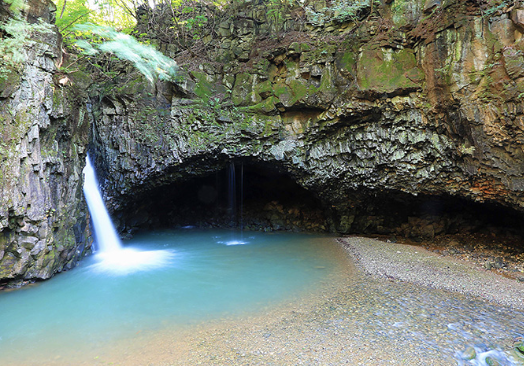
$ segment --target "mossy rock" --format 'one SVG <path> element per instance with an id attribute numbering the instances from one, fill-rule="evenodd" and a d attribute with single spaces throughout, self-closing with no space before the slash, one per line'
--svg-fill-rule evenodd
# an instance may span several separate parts
<path id="1" fill-rule="evenodd" d="M 280 115 L 264 115 L 258 114 L 253 117 L 253 123 L 257 125 L 263 125 L 263 129 L 262 136 L 266 137 L 276 134 L 282 124 L 282 121 Z"/>
<path id="2" fill-rule="evenodd" d="M 270 80 L 263 81 L 265 82 L 260 83 L 255 86 L 255 92 L 259 94 L 263 99 L 267 98 L 272 95 L 273 95 L 273 88 L 272 84 Z"/>
<path id="3" fill-rule="evenodd" d="M 17 271 L 17 265 L 19 262 L 19 258 L 16 257 L 13 253 L 9 252 L 8 252 L 6 253 L 5 253 L 1 261 L 0 262 L 0 278 L 12 278 L 13 274 L 13 273 Z"/>
<path id="4" fill-rule="evenodd" d="M 516 79 L 520 78 L 524 76 L 524 57 L 521 52 L 517 52 L 512 49 L 508 49 L 504 51 L 504 63 L 507 73 L 512 79 Z"/>
<path id="5" fill-rule="evenodd" d="M 329 67 L 325 67 L 322 72 L 321 83 L 317 91 L 319 94 L 321 100 L 325 102 L 329 102 L 336 97 L 339 93 L 336 87 L 335 82 L 335 76 L 333 71 Z"/>
<path id="6" fill-rule="evenodd" d="M 13 69 L 7 69 L 5 75 L 4 73 L 4 78 L 0 78 L 0 98 L 8 98 L 16 90 L 17 90 L 20 84 L 20 75 Z"/>
<path id="7" fill-rule="evenodd" d="M 273 81 L 278 74 L 279 74 L 279 70 L 277 66 L 273 64 L 270 64 L 268 67 L 267 75 L 268 75 L 269 80 Z"/>
<path id="8" fill-rule="evenodd" d="M 472 360 L 476 359 L 477 355 L 476 354 L 476 350 L 472 347 L 470 346 L 463 352 L 461 358 L 464 360 Z"/>
<path id="9" fill-rule="evenodd" d="M 246 106 L 255 104 L 259 103 L 263 100 L 258 93 L 253 90 L 253 81 L 255 76 L 248 73 L 241 73 L 236 75 L 236 80 L 232 92 L 232 102 L 237 106 Z"/>
<path id="10" fill-rule="evenodd" d="M 298 68 L 298 63 L 294 61 L 287 59 L 285 59 L 284 62 L 288 74 L 293 75 L 295 74 Z"/>
<path id="11" fill-rule="evenodd" d="M 489 356 L 485 358 L 485 361 L 488 366 L 500 366 L 501 364 L 497 360 Z"/>
<path id="12" fill-rule="evenodd" d="M 519 355 L 522 360 L 524 360 L 524 342 L 519 342 L 515 344 L 515 352 Z"/>
<path id="13" fill-rule="evenodd" d="M 353 73 L 357 64 L 357 59 L 358 55 L 351 51 L 341 52 L 336 54 L 335 60 L 337 68 L 341 74 L 347 77 Z"/>
<path id="14" fill-rule="evenodd" d="M 67 74 L 67 76 L 75 87 L 83 91 L 86 91 L 90 87 L 93 82 L 93 80 L 92 76 L 82 71 L 79 70 L 74 72 Z"/>
<path id="15" fill-rule="evenodd" d="M 300 52 L 306 52 L 311 50 L 311 46 L 307 43 L 301 43 L 300 46 Z"/>
<path id="16" fill-rule="evenodd" d="M 259 103 L 255 105 L 247 107 L 246 111 L 252 113 L 254 113 L 268 115 L 276 114 L 278 111 L 275 104 L 279 103 L 279 99 L 273 96 L 270 96 L 270 97 Z"/>
<path id="17" fill-rule="evenodd" d="M 290 88 L 287 84 L 282 83 L 278 83 L 274 85 L 274 93 L 275 95 L 284 106 L 288 107 L 292 105 L 293 105 L 292 101 L 294 98 L 293 94 Z"/>
<path id="18" fill-rule="evenodd" d="M 416 24 L 420 20 L 423 15 L 423 11 L 425 6 L 426 0 L 395 0 L 391 5 L 391 16 L 394 23 L 397 27 L 412 26 Z"/>
<path id="19" fill-rule="evenodd" d="M 261 75 L 268 75 L 269 73 L 269 68 L 271 64 L 270 64 L 269 60 L 265 59 L 259 59 L 253 68 Z"/>
<path id="20" fill-rule="evenodd" d="M 398 50 L 386 49 L 365 49 L 361 54 L 358 62 L 357 71 L 357 78 L 358 84 L 361 90 L 371 90 L 380 93 L 391 93 L 401 91 L 404 89 L 415 89 L 420 88 L 424 77 L 423 72 L 418 68 L 416 59 L 413 50 L 407 49 Z"/>
<path id="21" fill-rule="evenodd" d="M 301 63 L 309 64 L 322 63 L 326 63 L 330 57 L 336 53 L 337 47 L 336 45 L 324 43 L 319 45 L 312 49 L 308 49 L 308 46 L 304 46 L 300 59 Z"/>
<path id="22" fill-rule="evenodd" d="M 194 93 L 205 102 L 209 101 L 209 100 L 213 94 L 217 93 L 212 83 L 208 79 L 208 74 L 198 71 L 192 71 L 191 74 L 194 78 L 196 83 L 194 90 Z"/>
<path id="23" fill-rule="evenodd" d="M 145 92 L 151 92 L 151 84 L 143 78 L 142 74 L 136 74 L 136 77 L 134 77 L 130 80 L 124 83 L 117 86 L 111 94 L 132 96 L 136 96 L 144 93 Z"/>
<path id="24" fill-rule="evenodd" d="M 292 80 L 289 82 L 289 86 L 293 95 L 292 104 L 294 104 L 306 98 L 311 94 L 313 94 L 316 92 L 316 88 L 312 86 L 305 84 L 302 79 L 298 79 L 300 80 Z"/>
<path id="25" fill-rule="evenodd" d="M 323 87 L 317 88 L 308 84 L 305 80 L 301 79 L 293 79 L 286 83 L 278 83 L 273 85 L 273 92 L 275 96 L 279 99 L 280 103 L 286 107 L 290 107 L 302 101 L 320 91 Z"/>

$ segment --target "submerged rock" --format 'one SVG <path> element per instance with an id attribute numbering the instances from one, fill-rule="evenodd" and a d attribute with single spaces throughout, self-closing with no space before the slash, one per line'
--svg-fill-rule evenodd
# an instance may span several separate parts
<path id="1" fill-rule="evenodd" d="M 475 348 L 470 346 L 462 353 L 462 359 L 465 360 L 473 360 L 477 357 Z"/>

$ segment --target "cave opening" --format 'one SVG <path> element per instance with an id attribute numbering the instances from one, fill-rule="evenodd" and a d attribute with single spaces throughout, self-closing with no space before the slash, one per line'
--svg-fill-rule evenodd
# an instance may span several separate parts
<path id="1" fill-rule="evenodd" d="M 517 250 L 522 250 L 524 234 L 522 226 L 524 215 L 516 210 L 494 203 L 476 203 L 463 198 L 446 195 L 413 195 L 398 191 L 379 191 L 367 189 L 346 190 L 343 185 L 308 189 L 303 188 L 292 175 L 276 165 L 250 161 L 222 162 L 197 176 L 181 179 L 132 197 L 133 201 L 124 203 L 121 210 L 114 213 L 118 228 L 125 236 L 141 230 L 184 227 L 241 229 L 251 231 L 295 231 L 384 236 L 388 240 L 407 239 L 418 243 L 453 236 L 473 235 L 487 242 L 498 241 L 508 243 Z"/>
<path id="2" fill-rule="evenodd" d="M 397 242 L 417 245 L 438 253 L 471 260 L 489 269 L 496 269 L 508 276 L 513 276 L 523 269 L 518 266 L 519 258 L 524 258 L 524 232 L 522 224 L 524 216 L 520 211 L 492 202 L 475 202 L 457 196 L 420 194 L 416 196 L 396 190 L 348 189 L 347 184 L 331 181 L 320 186 L 303 187 L 305 177 L 298 179 L 279 165 L 250 160 L 202 162 L 192 163 L 190 169 L 173 172 L 178 178 L 149 190 L 138 190 L 124 202 L 120 201 L 120 209 L 112 213 L 118 229 L 124 238 L 131 237 L 137 232 L 161 229 L 177 229 L 189 227 L 200 229 L 224 228 L 240 231 L 284 231 L 366 236 L 393 243 Z M 148 186 L 153 187 L 157 181 Z"/>
<path id="3" fill-rule="evenodd" d="M 302 187 L 288 174 L 281 171 L 273 166 L 240 162 L 229 162 L 215 171 L 201 176 L 168 184 L 150 191 L 138 198 L 135 202 L 126 205 L 124 210 L 117 214 L 117 222 L 120 232 L 131 233 L 142 229 L 191 227 L 208 228 L 223 228 L 268 231 L 284 230 L 291 231 L 327 232 L 334 231 L 330 227 L 330 211 L 314 192 L 309 191 Z"/>

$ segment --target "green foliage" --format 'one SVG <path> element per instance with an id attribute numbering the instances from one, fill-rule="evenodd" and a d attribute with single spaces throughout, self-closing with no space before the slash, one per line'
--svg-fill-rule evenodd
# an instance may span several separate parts
<path id="1" fill-rule="evenodd" d="M 194 17 L 196 18 L 191 18 L 186 21 L 186 26 L 190 29 L 192 29 L 196 27 L 202 27 L 206 24 L 208 19 L 204 16 L 202 15 L 198 15 Z"/>
<path id="2" fill-rule="evenodd" d="M 27 7 L 26 3 L 25 5 L 25 0 L 3 0 L 8 4 L 10 4 L 10 9 L 13 13 L 18 14 L 21 12 L 19 11 L 25 10 Z"/>
<path id="3" fill-rule="evenodd" d="M 200 34 L 203 27 L 207 24 L 208 18 L 204 15 L 196 13 L 197 9 L 192 6 L 186 6 L 182 9 L 181 14 L 190 14 L 190 17 L 182 21 L 186 29 L 193 35 L 193 39 L 197 40 L 201 38 Z"/>
<path id="4" fill-rule="evenodd" d="M 136 10 L 143 2 L 137 2 L 133 0 L 55 0 L 58 9 L 57 14 L 56 24 L 63 35 L 65 43 L 72 46 L 77 38 L 88 38 L 90 33 L 82 32 L 75 28 L 76 24 L 91 23 L 104 26 L 109 26 L 125 33 L 130 33 L 136 24 Z"/>
<path id="5" fill-rule="evenodd" d="M 267 10 L 267 18 L 272 25 L 273 29 L 276 31 L 280 31 L 282 27 L 284 20 L 284 14 L 288 13 L 289 9 L 293 6 L 294 2 L 293 0 L 270 0 L 266 2 Z"/>
<path id="6" fill-rule="evenodd" d="M 51 27 L 49 24 L 42 22 L 31 24 L 21 17 L 20 12 L 26 8 L 26 6 L 23 0 L 6 1 L 11 4 L 10 8 L 14 14 L 8 21 L 0 23 L 0 34 L 4 34 L 0 42 L 0 80 L 6 80 L 10 72 L 17 69 L 27 58 L 25 48 L 33 46 L 36 42 L 34 40 L 34 36 L 39 33 L 44 33 L 51 32 Z"/>
<path id="7" fill-rule="evenodd" d="M 83 24 L 75 26 L 79 31 L 91 33 L 100 37 L 100 42 L 89 42 L 86 40 L 80 40 L 75 44 L 84 50 L 83 52 L 88 55 L 95 55 L 101 52 L 105 52 L 110 53 L 121 59 L 130 61 L 151 83 L 158 79 L 165 80 L 173 80 L 176 74 L 177 67 L 176 62 L 161 53 L 150 46 L 142 44 L 131 36 L 117 31 L 109 27 L 99 26 L 92 24 Z"/>
<path id="8" fill-rule="evenodd" d="M 192 41 L 200 40 L 204 35 L 205 28 L 209 25 L 210 18 L 206 8 L 201 2 L 193 0 L 173 0 L 170 4 L 170 10 L 173 15 L 171 19 L 173 24 L 170 28 L 175 34 L 176 38 L 175 42 L 180 45 L 184 45 L 188 44 Z"/>
<path id="9" fill-rule="evenodd" d="M 125 33 L 130 33 L 136 24 L 138 7 L 149 2 L 145 0 L 95 0 L 95 11 L 90 16 L 89 21 L 98 25 L 109 26 Z M 91 2 L 87 0 L 89 4 Z"/>
<path id="10" fill-rule="evenodd" d="M 87 5 L 85 0 L 58 0 L 56 3 L 58 9 L 57 14 L 56 24 L 63 36 L 64 41 L 68 46 L 75 42 L 75 38 L 83 35 L 79 32 L 73 30 L 75 25 L 91 20 L 90 19 L 92 11 Z"/>
<path id="11" fill-rule="evenodd" d="M 314 25 L 319 26 L 332 22 L 338 23 L 353 22 L 363 19 L 361 18 L 370 13 L 373 9 L 373 7 L 380 5 L 380 0 L 337 0 L 328 8 L 317 10 L 311 5 L 305 6 L 306 14 L 308 21 Z"/>

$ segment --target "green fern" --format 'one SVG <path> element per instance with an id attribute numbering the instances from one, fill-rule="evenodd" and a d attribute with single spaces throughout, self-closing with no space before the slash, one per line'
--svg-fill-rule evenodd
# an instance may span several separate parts
<path id="1" fill-rule="evenodd" d="M 35 41 L 32 39 L 36 33 L 46 33 L 51 32 L 51 25 L 47 23 L 41 22 L 31 24 L 21 17 L 16 11 L 14 17 L 5 22 L 0 23 L 0 29 L 5 35 L 0 44 L 0 80 L 5 80 L 11 71 L 18 69 L 27 59 L 25 49 L 34 45 Z"/>
<path id="2" fill-rule="evenodd" d="M 150 46 L 142 44 L 131 36 L 116 31 L 109 27 L 99 26 L 92 24 L 82 24 L 75 27 L 78 30 L 87 33 L 91 33 L 100 37 L 104 41 L 97 43 L 92 39 L 90 43 L 86 40 L 80 40 L 76 42 L 77 46 L 83 49 L 83 52 L 88 55 L 94 55 L 100 52 L 106 52 L 111 53 L 121 59 L 130 61 L 151 83 L 158 79 L 165 80 L 173 80 L 176 75 L 177 65 L 175 61 L 165 56 L 160 52 Z"/>

